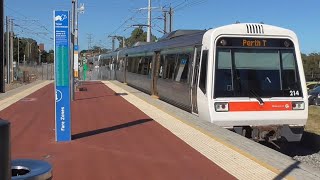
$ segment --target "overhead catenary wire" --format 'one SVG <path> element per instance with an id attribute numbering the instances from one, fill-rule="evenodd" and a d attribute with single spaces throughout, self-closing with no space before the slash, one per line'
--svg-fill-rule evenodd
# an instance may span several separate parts
<path id="1" fill-rule="evenodd" d="M 48 47 L 52 48 L 53 42 L 53 32 L 47 28 L 49 26 L 43 24 L 38 20 L 33 19 L 28 17 L 24 14 L 12 8 L 7 5 L 4 5 L 7 11 L 10 11 L 14 13 L 12 17 L 11 15 L 10 17 L 15 20 L 14 26 L 16 27 L 15 32 L 19 34 L 20 37 L 26 38 L 30 38 L 38 42 L 44 43 L 48 45 Z"/>
<path id="2" fill-rule="evenodd" d="M 5 4 L 4 6 L 9 10 L 13 11 L 15 13 L 20 15 L 26 19 L 24 20 L 29 20 L 30 18 L 20 12 L 9 7 Z M 34 20 L 33 23 L 37 23 L 39 27 L 43 28 L 44 30 L 50 32 L 48 33 L 53 33 L 53 31 L 52 31 L 46 28 L 48 27 L 46 27 L 47 25 L 42 24 L 38 21 Z"/>
<path id="3" fill-rule="evenodd" d="M 159 0 L 156 2 L 161 8 L 162 6 L 161 11 L 160 10 L 161 15 L 157 14 L 157 11 L 154 11 L 154 15 L 152 15 L 156 18 L 152 18 L 152 24 L 151 28 L 163 34 L 164 30 L 159 23 L 163 23 L 164 22 L 160 20 L 163 19 L 163 11 L 169 11 L 165 9 L 167 9 L 171 7 L 173 12 L 180 11 L 186 8 L 189 8 L 203 3 L 208 0 L 183 0 L 167 1 L 163 1 Z M 126 30 L 133 27 L 130 25 L 130 21 L 139 24 L 147 24 L 138 19 L 147 19 L 144 17 L 145 18 L 140 18 L 137 16 L 142 15 L 146 15 L 146 11 L 139 10 L 135 10 L 134 14 L 130 15 L 112 32 L 107 35 L 107 37 L 115 34 L 122 35 L 122 36 L 129 35 L 130 37 L 130 32 Z"/>

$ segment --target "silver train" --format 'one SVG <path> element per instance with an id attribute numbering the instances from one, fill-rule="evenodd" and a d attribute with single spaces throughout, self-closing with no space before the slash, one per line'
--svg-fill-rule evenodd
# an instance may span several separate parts
<path id="1" fill-rule="evenodd" d="M 300 141 L 307 120 L 308 112 L 307 91 L 305 85 L 305 80 L 299 47 L 298 40 L 294 32 L 278 27 L 262 24 L 233 24 L 208 30 L 178 30 L 170 33 L 153 43 L 145 43 L 129 48 L 122 49 L 95 57 L 95 62 L 101 67 L 108 69 L 108 76 L 172 104 L 198 116 L 202 119 L 232 130 L 242 135 L 258 141 L 272 141 L 277 140 Z"/>

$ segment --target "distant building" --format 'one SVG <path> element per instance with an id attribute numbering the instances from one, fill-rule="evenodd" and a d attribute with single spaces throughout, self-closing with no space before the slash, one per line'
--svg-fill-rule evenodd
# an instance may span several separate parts
<path id="1" fill-rule="evenodd" d="M 44 44 L 42 43 L 39 44 L 39 49 L 40 51 L 44 51 Z"/>

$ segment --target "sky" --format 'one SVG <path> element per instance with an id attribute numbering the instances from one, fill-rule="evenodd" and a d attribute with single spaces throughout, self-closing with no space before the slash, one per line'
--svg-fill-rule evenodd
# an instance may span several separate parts
<path id="1" fill-rule="evenodd" d="M 301 52 L 307 54 L 315 52 L 320 52 L 320 1 L 318 0 L 244 0 L 152 0 L 152 7 L 154 7 L 152 14 L 152 33 L 158 37 L 162 37 L 163 26 L 162 13 L 160 7 L 167 9 L 171 6 L 174 10 L 173 23 L 173 29 L 207 29 L 235 23 L 235 22 L 248 23 L 257 23 L 261 22 L 293 30 L 297 34 L 300 44 Z M 85 5 L 85 12 L 79 15 L 79 46 L 80 50 L 87 49 L 89 45 L 89 36 L 92 36 L 91 46 L 96 45 L 105 48 L 112 48 L 110 35 L 115 35 L 129 37 L 134 24 L 147 24 L 147 11 L 138 9 L 148 7 L 148 0 L 77 0 Z M 17 35 L 21 37 L 30 37 L 45 45 L 46 50 L 53 49 L 53 10 L 71 10 L 71 0 L 48 1 L 32 0 L 25 1 L 19 0 L 5 0 L 5 15 L 14 19 L 14 30 Z"/>

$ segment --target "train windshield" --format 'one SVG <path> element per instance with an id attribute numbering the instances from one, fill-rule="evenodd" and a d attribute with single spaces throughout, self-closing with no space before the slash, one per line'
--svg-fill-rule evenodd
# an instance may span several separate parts
<path id="1" fill-rule="evenodd" d="M 270 97 L 301 97 L 302 93 L 295 53 L 293 48 L 281 48 L 277 49 L 271 48 L 247 48 L 225 47 L 221 48 L 217 48 L 214 94 L 214 98 L 223 97 L 253 97 L 257 98 Z"/>

